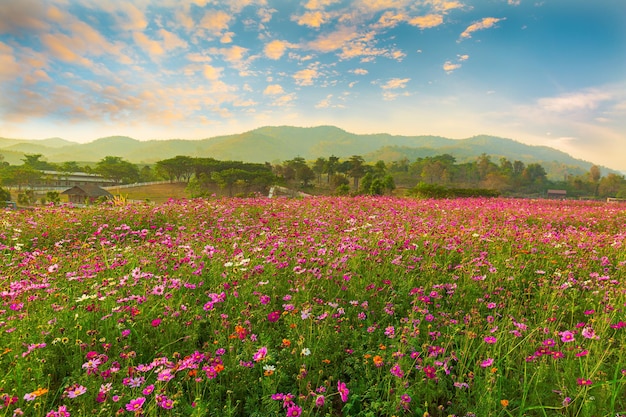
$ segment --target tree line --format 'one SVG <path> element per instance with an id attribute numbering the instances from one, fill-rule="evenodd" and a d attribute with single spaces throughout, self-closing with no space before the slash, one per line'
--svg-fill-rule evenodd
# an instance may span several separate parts
<path id="1" fill-rule="evenodd" d="M 626 198 L 626 181 L 623 176 L 612 173 L 602 177 L 600 168 L 594 165 L 585 175 L 568 175 L 559 181 L 552 181 L 548 179 L 545 169 L 538 163 L 525 164 L 519 160 L 511 161 L 502 157 L 495 163 L 489 155 L 483 154 L 473 161 L 458 163 L 453 155 L 446 154 L 421 158 L 411 161 L 404 159 L 387 163 L 381 160 L 374 163 L 367 163 L 361 155 L 355 155 L 343 159 L 333 155 L 308 161 L 301 157 L 274 163 L 249 163 L 238 161 L 222 161 L 207 157 L 178 156 L 158 161 L 154 164 L 139 166 L 116 156 L 106 156 L 95 164 L 82 166 L 73 160 L 57 164 L 44 161 L 41 154 L 25 154 L 21 165 L 10 165 L 0 156 L 0 185 L 27 189 L 34 184 L 45 182 L 45 171 L 54 171 L 62 173 L 84 172 L 96 174 L 117 184 L 127 184 L 162 180 L 186 183 L 193 197 L 210 195 L 217 187 L 229 196 L 265 193 L 273 185 L 282 185 L 315 193 L 342 195 L 368 194 L 373 195 L 391 194 L 398 187 L 410 190 L 415 194 L 420 190 L 434 190 L 443 195 L 449 195 L 449 189 L 461 194 L 460 190 L 491 190 L 499 195 L 520 196 L 541 196 L 549 189 L 564 189 L 569 197 L 617 197 Z"/>

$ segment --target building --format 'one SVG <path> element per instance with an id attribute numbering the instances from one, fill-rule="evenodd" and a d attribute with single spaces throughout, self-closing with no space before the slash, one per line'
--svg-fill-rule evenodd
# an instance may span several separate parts
<path id="1" fill-rule="evenodd" d="M 547 189 L 547 198 L 554 199 L 565 199 L 567 194 L 566 190 L 553 190 L 549 189 L 548 191 Z"/>
<path id="2" fill-rule="evenodd" d="M 87 185 L 76 185 L 71 188 L 64 191 L 61 194 L 68 196 L 68 202 L 75 204 L 90 204 L 101 198 L 105 198 L 108 199 L 113 198 L 112 194 L 96 185 L 89 184 Z"/>
<path id="3" fill-rule="evenodd" d="M 93 185 L 103 187 L 115 185 L 115 182 L 96 174 L 81 172 L 73 172 L 49 171 L 45 170 L 41 171 L 42 175 L 30 188 L 35 189 L 64 190 L 70 187 L 76 186 Z"/>

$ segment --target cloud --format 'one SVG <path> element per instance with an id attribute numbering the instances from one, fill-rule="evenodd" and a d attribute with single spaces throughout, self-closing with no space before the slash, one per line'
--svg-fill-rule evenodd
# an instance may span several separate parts
<path id="1" fill-rule="evenodd" d="M 352 71 L 355 74 L 360 75 L 364 75 L 368 74 L 368 71 L 365 69 L 359 68 Z"/>
<path id="2" fill-rule="evenodd" d="M 123 15 L 118 14 L 117 17 L 119 28 L 125 31 L 141 31 L 148 27 L 148 21 L 142 11 L 131 2 L 116 2 L 115 5 Z M 106 9 L 106 2 L 100 5 Z"/>
<path id="3" fill-rule="evenodd" d="M 457 69 L 461 67 L 461 64 L 457 64 L 453 63 L 450 61 L 446 61 L 443 66 L 443 70 L 447 72 L 448 73 L 450 73 Z"/>
<path id="4" fill-rule="evenodd" d="M 83 52 L 83 46 L 80 41 L 78 41 L 64 34 L 43 34 L 40 39 L 42 44 L 46 46 L 49 52 L 56 58 L 63 61 L 88 67 L 93 66 L 93 62 L 83 56 L 80 52 Z"/>
<path id="5" fill-rule="evenodd" d="M 341 1 L 342 0 L 308 0 L 304 7 L 307 9 L 311 10 L 322 9 L 328 6 Z"/>
<path id="6" fill-rule="evenodd" d="M 9 80 L 13 80 L 17 78 L 21 75 L 22 70 L 15 58 L 13 48 L 6 44 L 0 41 L 0 81 Z"/>
<path id="7" fill-rule="evenodd" d="M 328 21 L 330 15 L 327 13 L 318 10 L 318 11 L 307 12 L 302 15 L 298 17 L 294 16 L 292 20 L 296 21 L 299 25 L 310 26 L 308 27 L 319 28 L 323 24 Z"/>
<path id="8" fill-rule="evenodd" d="M 431 15 L 420 16 L 412 18 L 408 21 L 409 25 L 420 27 L 418 28 L 422 29 L 432 28 L 443 24 L 443 16 L 438 14 L 429 14 Z"/>
<path id="9" fill-rule="evenodd" d="M 160 29 L 159 32 L 160 35 L 163 39 L 163 45 L 166 50 L 172 50 L 178 48 L 188 48 L 188 43 L 179 37 L 175 34 L 164 29 Z"/>
<path id="10" fill-rule="evenodd" d="M 46 21 L 46 9 L 40 1 L 30 0 L 22 0 L 20 1 L 0 1 L 0 33 L 16 33 L 24 31 L 28 31 L 41 32 L 47 29 L 49 25 Z"/>
<path id="11" fill-rule="evenodd" d="M 266 44 L 264 48 L 264 52 L 266 56 L 271 59 L 276 60 L 280 59 L 288 48 L 293 48 L 294 45 L 286 41 L 277 40 L 273 40 Z"/>
<path id="12" fill-rule="evenodd" d="M 297 85 L 302 86 L 308 86 L 313 84 L 313 80 L 319 77 L 320 73 L 314 68 L 310 68 L 304 69 L 297 72 L 293 75 L 293 77 Z"/>
<path id="13" fill-rule="evenodd" d="M 405 88 L 407 83 L 410 81 L 410 78 L 393 78 L 386 82 L 386 83 L 380 86 L 384 90 L 403 88 Z"/>
<path id="14" fill-rule="evenodd" d="M 209 80 L 217 80 L 220 76 L 222 69 L 223 68 L 217 68 L 211 65 L 207 64 L 203 66 L 203 71 L 202 71 L 205 78 Z"/>
<path id="15" fill-rule="evenodd" d="M 460 38 L 464 39 L 471 38 L 471 34 L 476 31 L 491 28 L 500 21 L 505 20 L 505 18 L 486 17 L 479 21 L 472 24 L 466 28 L 464 32 L 461 33 Z"/>
<path id="16" fill-rule="evenodd" d="M 321 52 L 331 52 L 343 48 L 348 43 L 358 37 L 359 37 L 359 33 L 354 28 L 346 27 L 342 27 L 339 29 L 330 33 L 321 35 L 316 39 L 308 43 L 308 48 Z"/>
<path id="17" fill-rule="evenodd" d="M 264 95 L 276 95 L 283 94 L 284 92 L 283 87 L 278 84 L 271 84 L 273 85 L 268 85 L 263 92 Z"/>
<path id="18" fill-rule="evenodd" d="M 596 109 L 601 103 L 611 100 L 613 97 L 609 93 L 601 91 L 592 90 L 588 91 L 571 93 L 555 97 L 540 98 L 537 103 L 542 110 L 559 113 L 572 112 Z"/>
<path id="19" fill-rule="evenodd" d="M 508 0 L 508 4 L 510 5 L 517 6 L 521 4 L 521 0 Z"/>
<path id="20" fill-rule="evenodd" d="M 147 35 L 142 32 L 133 32 L 133 38 L 136 44 L 154 59 L 156 57 L 161 55 L 165 52 L 163 47 L 161 43 L 157 41 L 150 39 Z"/>
<path id="21" fill-rule="evenodd" d="M 206 30 L 210 33 L 214 35 L 218 36 L 229 28 L 229 23 L 232 18 L 232 16 L 225 12 L 220 10 L 213 10 L 211 11 L 207 11 L 204 16 L 199 23 L 200 27 Z"/>
<path id="22" fill-rule="evenodd" d="M 463 8 L 464 6 L 460 1 L 452 0 L 426 0 L 425 3 L 431 6 L 433 10 L 440 12 L 447 12 L 447 11 L 459 8 Z"/>

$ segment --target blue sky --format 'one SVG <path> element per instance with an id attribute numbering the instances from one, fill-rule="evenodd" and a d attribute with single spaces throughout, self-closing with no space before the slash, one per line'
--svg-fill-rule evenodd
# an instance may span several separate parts
<path id="1" fill-rule="evenodd" d="M 387 133 L 403 135 L 437 135 L 458 139 L 484 134 L 506 137 L 534 145 L 548 145 L 595 163 L 626 171 L 626 4 L 619 0 L 140 0 L 0 0 L 0 137 L 37 139 L 55 136 L 84 143 L 108 135 L 127 135 L 141 140 L 178 138 L 196 139 L 241 132 L 268 125 L 318 126 L 334 125 L 354 133 Z"/>

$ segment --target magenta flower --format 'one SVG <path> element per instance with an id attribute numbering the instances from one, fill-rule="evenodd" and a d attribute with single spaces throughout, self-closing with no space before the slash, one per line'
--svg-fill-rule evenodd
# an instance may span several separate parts
<path id="1" fill-rule="evenodd" d="M 86 393 L 87 389 L 83 386 L 82 385 L 74 384 L 65 391 L 65 395 L 66 394 L 68 398 L 75 398 Z"/>
<path id="2" fill-rule="evenodd" d="M 134 412 L 141 410 L 146 400 L 144 397 L 140 397 L 130 401 L 125 407 L 127 411 Z"/>
<path id="3" fill-rule="evenodd" d="M 485 343 L 490 344 L 495 344 L 497 342 L 497 338 L 493 336 L 486 336 L 484 339 Z"/>
<path id="4" fill-rule="evenodd" d="M 288 417 L 298 417 L 301 415 L 302 411 L 302 409 L 298 406 L 294 404 L 288 407 L 286 415 Z"/>
<path id="5" fill-rule="evenodd" d="M 436 377 L 436 370 L 433 366 L 429 365 L 428 365 L 423 368 L 424 373 L 425 373 L 427 378 L 431 379 L 435 379 Z"/>
<path id="6" fill-rule="evenodd" d="M 490 367 L 494 363 L 494 359 L 492 358 L 488 358 L 481 362 L 480 366 L 484 368 Z"/>
<path id="7" fill-rule="evenodd" d="M 162 320 L 159 318 L 155 318 L 157 319 L 152 320 L 151 325 L 153 327 L 157 327 L 161 324 Z"/>
<path id="8" fill-rule="evenodd" d="M 267 354 L 267 347 L 262 347 L 257 350 L 257 351 L 253 356 L 253 360 L 254 362 L 258 362 L 263 360 L 266 358 Z"/>
<path id="9" fill-rule="evenodd" d="M 340 381 L 338 381 L 338 390 L 341 399 L 344 403 L 347 402 L 349 391 L 346 386 L 346 384 Z"/>
<path id="10" fill-rule="evenodd" d="M 323 407 L 325 404 L 325 396 L 323 395 L 318 395 L 315 400 L 315 406 L 319 408 Z"/>
<path id="11" fill-rule="evenodd" d="M 565 330 L 567 331 L 559 332 L 559 334 L 561 337 L 561 341 L 565 343 L 571 342 L 575 340 L 575 336 L 574 333 L 568 330 Z"/>
<path id="12" fill-rule="evenodd" d="M 281 312 L 279 311 L 273 311 L 268 314 L 267 318 L 269 322 L 275 322 L 279 320 L 281 315 Z"/>
<path id="13" fill-rule="evenodd" d="M 399 378 L 403 378 L 404 377 L 404 373 L 401 368 L 399 364 L 395 364 L 390 370 L 390 373 L 395 376 Z"/>

